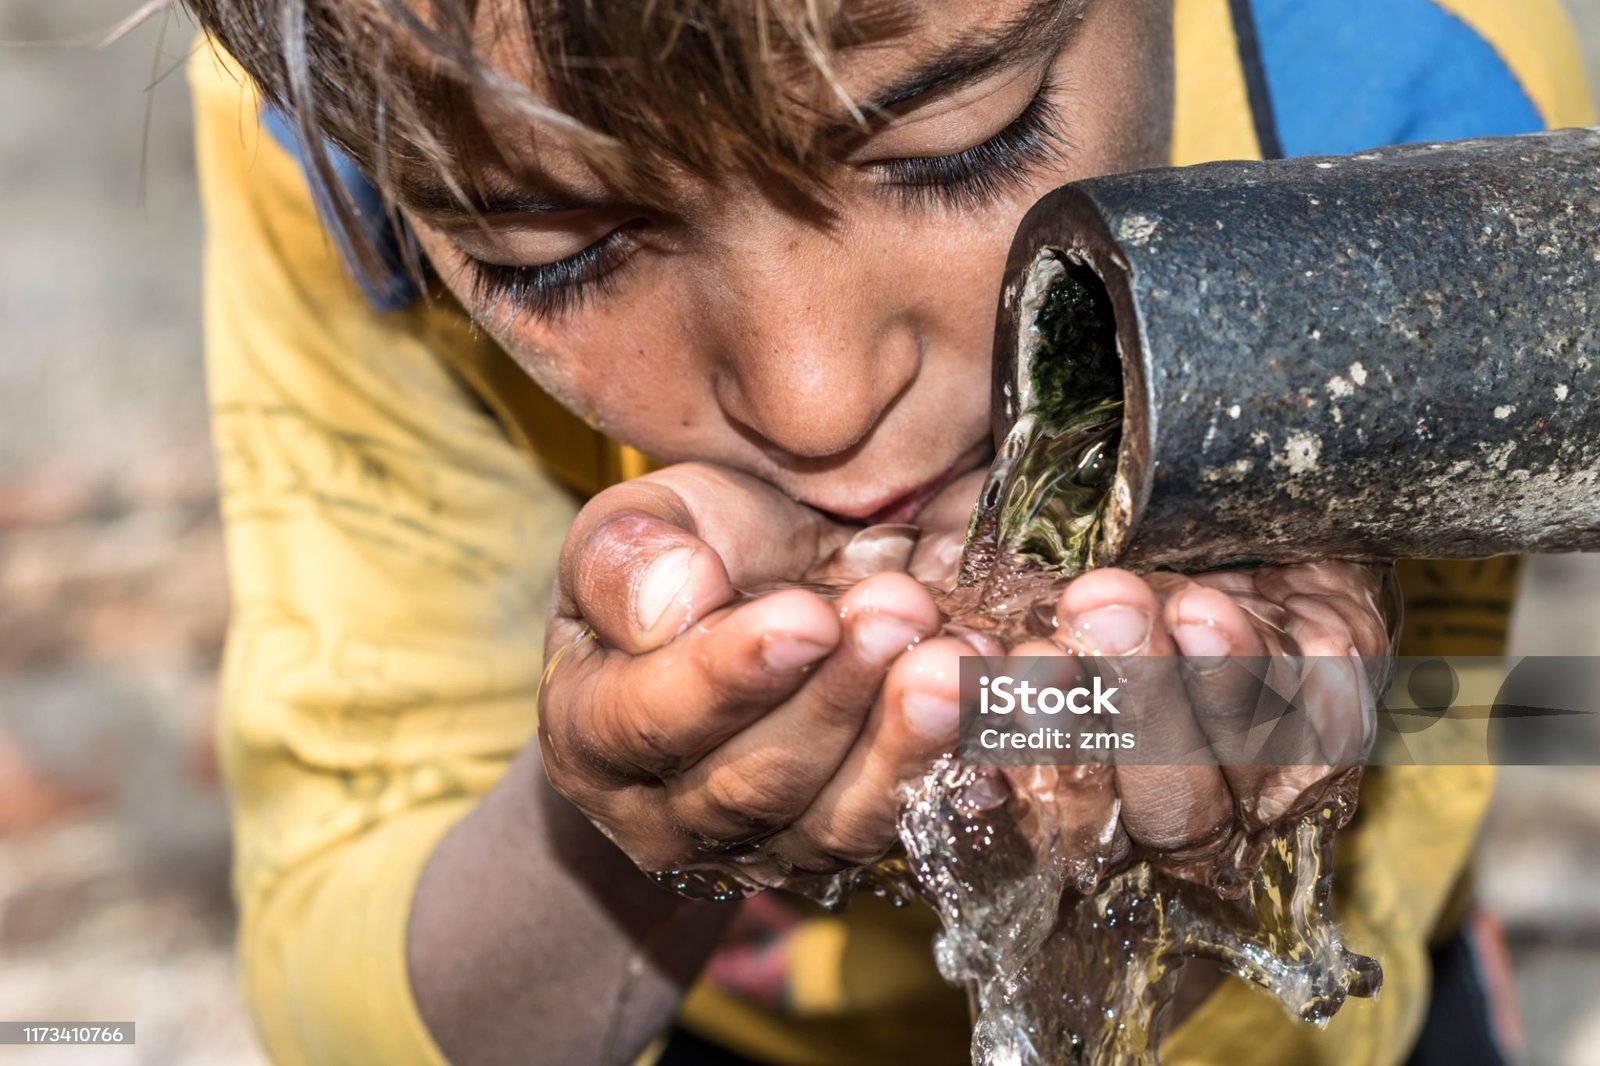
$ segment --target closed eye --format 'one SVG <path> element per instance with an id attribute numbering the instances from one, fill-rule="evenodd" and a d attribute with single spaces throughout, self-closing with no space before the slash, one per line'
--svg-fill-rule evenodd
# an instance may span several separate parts
<path id="1" fill-rule="evenodd" d="M 515 318 L 555 318 L 574 309 L 594 293 L 604 293 L 638 247 L 640 233 L 648 226 L 648 220 L 636 219 L 616 228 L 578 252 L 551 263 L 510 265 L 491 263 L 468 257 L 465 266 L 471 273 L 471 293 L 474 306 Z"/>
<path id="2" fill-rule="evenodd" d="M 870 164 L 881 185 L 911 207 L 949 206 L 971 209 L 983 208 L 1028 184 L 1037 171 L 1060 163 L 1069 145 L 1063 132 L 1060 114 L 1053 101 L 1054 86 L 1048 79 L 1012 122 L 984 142 L 948 155 L 889 159 Z"/>

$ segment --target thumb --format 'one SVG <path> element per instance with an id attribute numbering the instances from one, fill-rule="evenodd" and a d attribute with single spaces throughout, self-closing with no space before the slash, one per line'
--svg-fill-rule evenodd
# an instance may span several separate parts
<path id="1" fill-rule="evenodd" d="M 588 528 L 587 535 L 570 540 L 562 562 L 558 609 L 593 629 L 603 643 L 634 655 L 660 647 L 733 598 L 734 592 L 721 559 L 711 547 L 692 534 L 655 516 L 633 510 L 609 515 Z"/>

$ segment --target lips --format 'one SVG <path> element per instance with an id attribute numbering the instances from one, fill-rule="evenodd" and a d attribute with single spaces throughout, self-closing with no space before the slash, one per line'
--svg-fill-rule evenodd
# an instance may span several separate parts
<path id="1" fill-rule="evenodd" d="M 950 478 L 950 473 L 928 482 L 897 498 L 863 517 L 862 521 L 869 525 L 892 523 L 908 523 L 940 491 Z"/>
<path id="2" fill-rule="evenodd" d="M 910 523 L 928 503 L 953 481 L 973 468 L 984 452 L 986 444 L 981 444 L 965 454 L 938 476 L 897 495 L 866 501 L 862 505 L 837 508 L 817 507 L 838 520 L 847 523 L 869 525 Z"/>

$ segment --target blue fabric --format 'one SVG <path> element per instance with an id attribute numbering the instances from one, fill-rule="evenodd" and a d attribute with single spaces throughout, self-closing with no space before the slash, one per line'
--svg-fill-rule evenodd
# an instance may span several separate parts
<path id="1" fill-rule="evenodd" d="M 302 163 L 317 208 L 355 280 L 361 285 L 370 303 L 379 310 L 388 311 L 404 309 L 416 301 L 421 294 L 406 268 L 399 241 L 378 191 L 359 170 L 353 160 L 332 145 L 328 146 L 329 161 L 362 230 L 358 236 L 376 250 L 384 265 L 381 276 L 373 277 L 364 269 L 348 234 L 339 226 L 326 189 L 311 176 L 295 128 L 289 117 L 277 108 L 269 107 L 263 110 L 262 123 L 273 138 Z"/>
<path id="2" fill-rule="evenodd" d="M 1543 120 L 1503 58 L 1468 25 L 1428 0 L 1252 0 L 1259 46 L 1282 147 L 1286 155 L 1342 154 L 1390 144 L 1536 132 L 1544 128 Z"/>

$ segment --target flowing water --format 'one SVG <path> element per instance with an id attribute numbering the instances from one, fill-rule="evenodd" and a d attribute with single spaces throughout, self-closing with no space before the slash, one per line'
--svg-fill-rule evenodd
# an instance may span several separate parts
<path id="1" fill-rule="evenodd" d="M 904 788 L 899 831 L 903 847 L 871 867 L 823 878 L 780 868 L 755 849 L 723 861 L 658 874 L 663 883 L 700 898 L 734 899 L 773 885 L 805 893 L 831 907 L 843 906 L 854 891 L 870 890 L 905 904 L 920 899 L 935 907 L 944 925 L 934 950 L 943 977 L 970 990 L 974 1011 L 973 1062 L 982 1066 L 1153 1063 L 1183 964 L 1203 959 L 1268 991 L 1293 1015 L 1316 1024 L 1332 1016 L 1348 996 L 1372 996 L 1382 982 L 1377 962 L 1344 949 L 1330 912 L 1333 834 L 1354 814 L 1359 768 L 1314 776 L 1296 804 L 1266 825 L 1241 808 L 1232 835 L 1178 855 L 1141 849 L 1122 830 L 1112 765 L 973 767 L 949 756 Z M 1089 568 L 1115 473 L 1122 409 L 1110 315 L 1098 288 L 1062 270 L 1045 293 L 1033 325 L 1039 350 L 1027 405 L 1003 442 L 970 531 L 959 584 L 942 602 L 952 631 L 980 629 L 1008 645 L 1052 635 L 1053 604 L 1062 583 Z"/>

